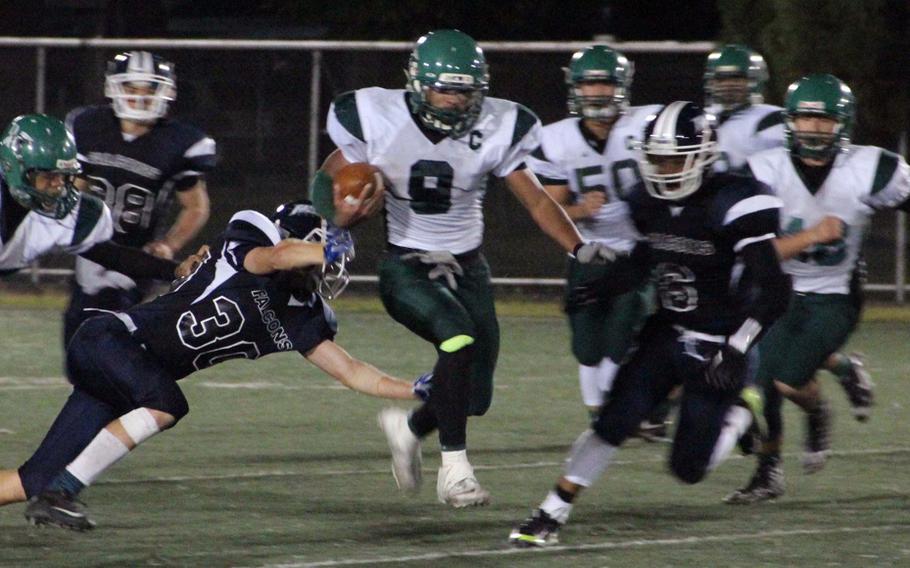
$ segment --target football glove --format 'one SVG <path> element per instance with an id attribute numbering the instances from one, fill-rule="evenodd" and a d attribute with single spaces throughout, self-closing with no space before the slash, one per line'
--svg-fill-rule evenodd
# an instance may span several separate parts
<path id="1" fill-rule="evenodd" d="M 617 251 L 602 243 L 596 242 L 579 243 L 575 248 L 573 252 L 574 257 L 582 264 L 598 264 L 603 265 L 611 263 L 615 261 L 617 257 Z"/>
<path id="2" fill-rule="evenodd" d="M 746 355 L 728 344 L 724 344 L 717 352 L 708 364 L 705 373 L 705 380 L 708 385 L 719 391 L 731 391 L 738 390 L 744 378 L 747 365 Z"/>
<path id="3" fill-rule="evenodd" d="M 326 264 L 332 264 L 344 255 L 353 258 L 354 250 L 354 245 L 353 238 L 349 230 L 342 228 L 331 226 L 326 229 L 326 236 L 324 246 L 324 256 Z"/>
<path id="4" fill-rule="evenodd" d="M 421 401 L 426 402 L 429 400 L 432 386 L 433 373 L 432 371 L 422 375 L 415 380 L 413 384 L 413 392 Z"/>

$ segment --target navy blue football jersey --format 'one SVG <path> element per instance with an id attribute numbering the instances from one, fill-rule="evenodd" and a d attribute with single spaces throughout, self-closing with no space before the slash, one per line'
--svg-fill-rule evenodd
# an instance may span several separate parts
<path id="1" fill-rule="evenodd" d="M 658 310 L 656 317 L 665 322 L 695 331 L 717 335 L 728 335 L 739 325 L 749 306 L 750 290 L 743 276 L 743 264 L 737 261 L 739 252 L 748 245 L 774 238 L 778 229 L 780 202 L 764 184 L 746 176 L 720 174 L 708 177 L 699 191 L 684 200 L 676 201 L 657 199 L 646 192 L 643 185 L 639 185 L 629 198 L 633 221 L 648 245 L 648 259 L 658 288 Z"/>
<path id="2" fill-rule="evenodd" d="M 304 355 L 323 341 L 334 339 L 337 328 L 334 312 L 315 292 L 301 298 L 279 285 L 273 276 L 254 275 L 242 268 L 245 257 L 253 248 L 277 244 L 280 239 L 279 231 L 268 218 L 258 212 L 247 210 L 234 214 L 226 230 L 210 246 L 210 254 L 193 274 L 172 291 L 148 303 L 136 306 L 126 311 L 136 328 L 134 335 L 179 378 L 229 359 L 238 358 L 254 359 L 274 352 L 295 350 Z"/>
<path id="3" fill-rule="evenodd" d="M 148 133 L 131 140 L 126 140 L 121 131 L 119 120 L 109 105 L 79 107 L 68 114 L 66 123 L 76 140 L 79 161 L 94 193 L 101 197 L 112 211 L 115 231 L 114 241 L 125 246 L 141 247 L 155 238 L 157 225 L 168 209 L 175 193 L 190 188 L 215 165 L 215 142 L 202 131 L 182 122 L 165 118 L 158 121 Z"/>

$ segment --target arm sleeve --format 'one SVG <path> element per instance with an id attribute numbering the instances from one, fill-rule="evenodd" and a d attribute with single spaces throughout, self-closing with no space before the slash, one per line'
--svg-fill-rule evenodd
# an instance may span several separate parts
<path id="1" fill-rule="evenodd" d="M 910 168 L 902 156 L 885 150 L 881 150 L 876 167 L 870 194 L 864 200 L 865 204 L 875 210 L 879 210 L 895 208 L 905 211 L 910 211 Z"/>
<path id="2" fill-rule="evenodd" d="M 177 262 L 156 257 L 138 249 L 123 246 L 110 241 L 105 241 L 94 246 L 86 251 L 82 252 L 80 256 L 97 263 L 107 269 L 116 271 L 135 279 L 153 279 L 169 281 L 175 277 L 174 272 L 178 264 Z"/>
<path id="3" fill-rule="evenodd" d="M 785 312 L 788 306 L 792 287 L 790 276 L 782 271 L 778 257 L 772 241 L 765 240 L 748 245 L 743 248 L 740 255 L 753 284 L 754 295 L 742 323 L 728 339 L 728 343 L 744 353 L 756 344 L 777 318 Z"/>
<path id="4" fill-rule="evenodd" d="M 526 162 L 528 166 L 536 175 L 543 185 L 568 185 L 568 174 L 564 168 L 557 164 L 551 161 L 545 153 L 543 143 L 527 157 Z"/>
<path id="5" fill-rule="evenodd" d="M 356 90 L 338 95 L 329 108 L 327 120 L 327 131 L 332 141 L 341 151 L 345 159 L 351 163 L 368 161 L 367 148 L 357 105 Z"/>
<path id="6" fill-rule="evenodd" d="M 522 105 L 517 105 L 516 118 L 510 146 L 503 159 L 492 171 L 495 176 L 504 177 L 523 166 L 532 152 L 540 146 L 542 128 L 539 120 L 534 113 Z"/>
<path id="7" fill-rule="evenodd" d="M 176 191 L 185 191 L 195 186 L 197 182 L 214 169 L 216 161 L 216 144 L 213 138 L 204 136 L 186 149 L 181 159 L 179 171 L 173 177 Z"/>
<path id="8" fill-rule="evenodd" d="M 278 230 L 270 220 L 259 212 L 251 210 L 245 210 L 234 214 L 229 223 L 227 228 L 223 234 L 225 245 L 223 257 L 235 270 L 244 271 L 244 261 L 247 254 L 254 248 L 261 247 L 273 246 L 281 240 Z"/>

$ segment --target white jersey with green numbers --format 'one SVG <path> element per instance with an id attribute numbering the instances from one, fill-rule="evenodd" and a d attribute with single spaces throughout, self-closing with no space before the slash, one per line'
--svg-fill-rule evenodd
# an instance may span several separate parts
<path id="1" fill-rule="evenodd" d="M 444 250 L 458 255 L 481 246 L 483 235 L 482 203 L 488 174 L 504 177 L 522 166 L 530 152 L 538 146 L 541 127 L 538 119 L 530 110 L 514 102 L 486 97 L 480 115 L 470 132 L 457 139 L 447 137 L 435 143 L 426 137 L 415 121 L 403 90 L 366 88 L 337 96 L 330 109 L 327 124 L 328 133 L 348 162 L 367 162 L 379 168 L 388 180 L 385 198 L 385 218 L 389 243 L 397 246 L 422 250 Z"/>
<path id="2" fill-rule="evenodd" d="M 827 215 L 837 216 L 845 222 L 845 237 L 829 244 L 817 245 L 782 263 L 783 269 L 793 277 L 793 287 L 797 292 L 848 294 L 851 278 L 859 257 L 865 230 L 874 211 L 891 208 L 906 208 L 910 200 L 910 170 L 902 157 L 877 147 L 852 145 L 838 153 L 827 177 L 814 195 L 810 192 L 793 163 L 788 148 L 778 148 L 753 155 L 748 161 L 750 169 L 756 178 L 770 186 L 783 202 L 780 216 L 782 234 L 792 234 L 815 225 Z"/>
<path id="3" fill-rule="evenodd" d="M 620 250 L 630 250 L 639 236 L 629 217 L 628 207 L 623 200 L 626 193 L 640 181 L 638 162 L 628 146 L 630 140 L 641 140 L 648 116 L 659 112 L 661 105 L 629 107 L 614 125 L 601 150 L 582 133 L 580 117 L 567 118 L 544 127 L 541 146 L 532 155 L 527 163 L 545 185 L 567 185 L 576 201 L 584 194 L 593 191 L 603 192 L 607 200 L 593 217 L 575 221 L 585 241 L 598 241 Z"/>
<path id="4" fill-rule="evenodd" d="M 53 253 L 79 254 L 99 243 L 111 239 L 114 230 L 110 210 L 101 200 L 91 195 L 81 194 L 77 205 L 63 219 L 55 219 L 24 208 L 13 200 L 7 188 L 3 187 L 0 193 L 0 210 L 5 222 L 0 225 L 0 272 L 11 272 L 24 268 L 41 257 Z"/>
<path id="5" fill-rule="evenodd" d="M 744 168 L 748 157 L 756 153 L 786 145 L 782 108 L 764 104 L 755 104 L 736 111 L 727 117 L 716 113 L 721 122 L 716 130 L 721 154 L 714 167 L 715 171 L 736 171 Z"/>

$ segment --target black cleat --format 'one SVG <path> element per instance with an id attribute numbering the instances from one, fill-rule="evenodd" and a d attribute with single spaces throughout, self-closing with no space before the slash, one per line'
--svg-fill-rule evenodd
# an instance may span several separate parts
<path id="1" fill-rule="evenodd" d="M 847 395 L 851 407 L 851 411 L 856 420 L 863 422 L 868 420 L 874 400 L 874 384 L 869 373 L 865 368 L 863 357 L 858 353 L 851 353 L 848 358 L 850 363 L 850 371 L 847 376 L 840 379 L 840 383 Z"/>
<path id="2" fill-rule="evenodd" d="M 831 411 L 827 400 L 820 399 L 815 409 L 806 414 L 807 420 L 805 451 L 802 457 L 804 473 L 809 474 L 817 473 L 823 469 L 830 454 L 830 443 Z"/>
<path id="3" fill-rule="evenodd" d="M 58 491 L 45 491 L 29 499 L 25 511 L 25 518 L 33 525 L 54 525 L 64 528 L 77 531 L 86 531 L 94 528 L 95 522 L 88 517 L 85 509 L 85 505 L 66 492 Z"/>
<path id="4" fill-rule="evenodd" d="M 760 456 L 758 468 L 746 486 L 731 493 L 724 498 L 724 502 L 728 504 L 750 504 L 774 499 L 784 494 L 785 490 L 784 478 L 779 456 Z"/>
<path id="5" fill-rule="evenodd" d="M 538 509 L 529 517 L 518 526 L 512 530 L 509 536 L 509 543 L 513 546 L 521 548 L 540 547 L 546 547 L 558 544 L 558 532 L 561 527 L 560 523 L 552 518 L 542 510 Z"/>

